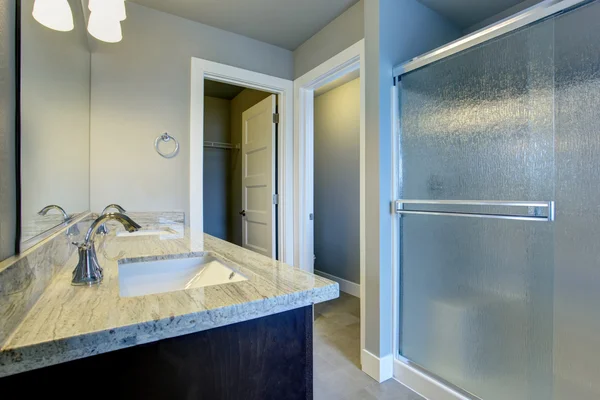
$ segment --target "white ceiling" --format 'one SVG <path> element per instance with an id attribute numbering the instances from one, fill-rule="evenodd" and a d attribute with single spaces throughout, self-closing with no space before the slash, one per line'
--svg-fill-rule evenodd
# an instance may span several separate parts
<path id="1" fill-rule="evenodd" d="M 486 19 L 502 12 L 524 1 L 522 0 L 417 0 L 421 3 L 443 15 L 460 28 L 465 29 L 470 27 Z"/>
<path id="2" fill-rule="evenodd" d="M 359 0 L 131 0 L 138 4 L 242 35 L 291 50 L 295 49 Z"/>

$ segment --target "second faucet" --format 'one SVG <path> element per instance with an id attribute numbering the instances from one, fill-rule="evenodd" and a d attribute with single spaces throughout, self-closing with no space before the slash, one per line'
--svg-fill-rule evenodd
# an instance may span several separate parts
<path id="1" fill-rule="evenodd" d="M 111 204 L 107 206 L 106 206 L 103 211 L 102 210 L 101 216 L 106 214 L 108 210 L 112 209 L 116 209 L 119 213 L 126 213 L 126 211 L 124 208 L 117 204 Z M 97 233 L 101 235 L 106 235 L 108 232 L 108 230 L 104 222 L 98 229 Z"/>

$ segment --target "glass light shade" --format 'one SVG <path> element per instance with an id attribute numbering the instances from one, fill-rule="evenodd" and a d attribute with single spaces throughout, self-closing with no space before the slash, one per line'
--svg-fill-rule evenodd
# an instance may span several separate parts
<path id="1" fill-rule="evenodd" d="M 126 13 L 125 0 L 89 0 L 88 8 L 92 12 L 102 15 L 107 18 L 117 19 L 118 21 L 122 21 L 126 19 Z"/>
<path id="2" fill-rule="evenodd" d="M 59 31 L 70 31 L 74 29 L 73 15 L 68 0 L 36 0 L 34 4 L 32 15 L 39 23 L 51 29 Z"/>
<path id="3" fill-rule="evenodd" d="M 122 31 L 120 21 L 116 19 L 107 17 L 101 14 L 94 12 L 90 14 L 88 25 L 88 32 L 97 39 L 105 42 L 112 43 L 120 42 L 122 39 Z"/>

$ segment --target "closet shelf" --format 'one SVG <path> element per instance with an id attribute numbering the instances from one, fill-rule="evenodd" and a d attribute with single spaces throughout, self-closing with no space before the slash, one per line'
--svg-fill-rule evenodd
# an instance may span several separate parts
<path id="1" fill-rule="evenodd" d="M 240 144 L 235 144 L 219 142 L 208 141 L 204 141 L 204 147 L 212 148 L 225 149 L 240 149 Z"/>

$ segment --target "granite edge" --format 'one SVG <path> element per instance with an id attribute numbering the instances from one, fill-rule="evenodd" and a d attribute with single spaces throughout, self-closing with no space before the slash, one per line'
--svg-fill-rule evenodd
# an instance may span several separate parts
<path id="1" fill-rule="evenodd" d="M 339 296 L 339 285 L 333 282 L 329 285 L 256 301 L 231 305 L 216 309 L 206 310 L 168 318 L 124 326 L 108 330 L 89 333 L 36 344 L 20 348 L 7 348 L 0 350 L 0 378 L 32 370 L 143 344 L 203 331 L 267 316 L 331 300 Z"/>

